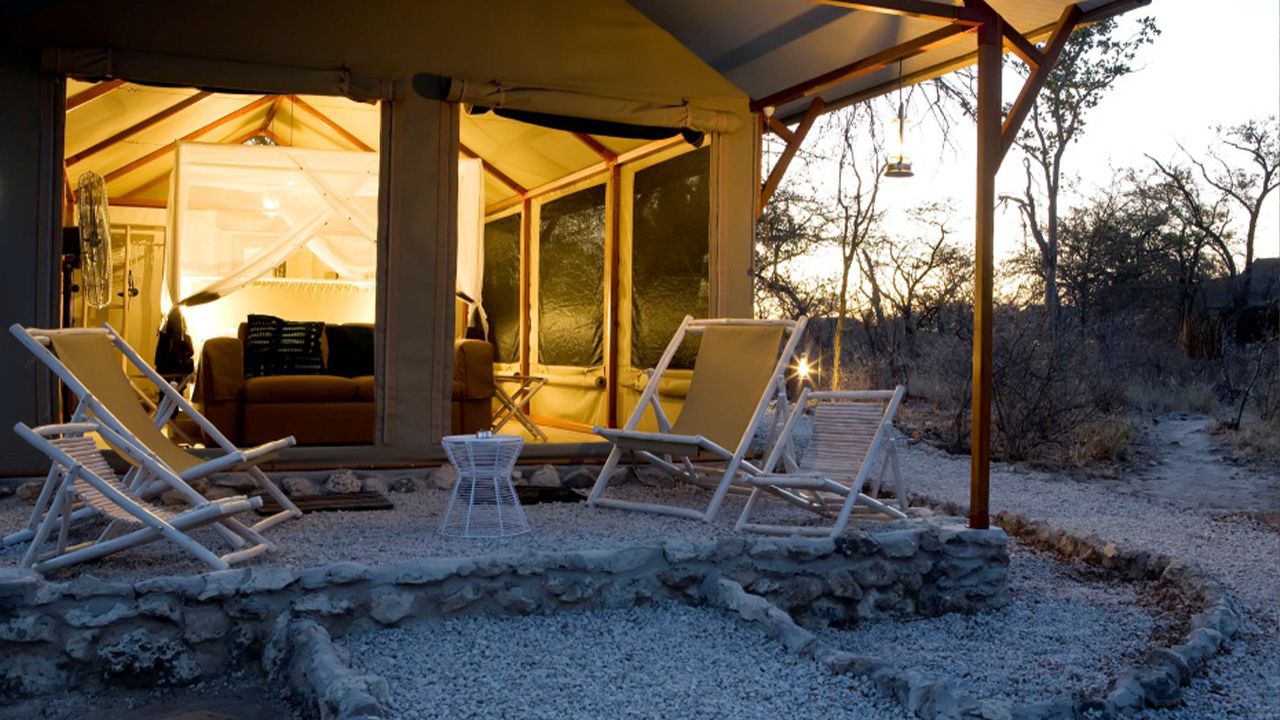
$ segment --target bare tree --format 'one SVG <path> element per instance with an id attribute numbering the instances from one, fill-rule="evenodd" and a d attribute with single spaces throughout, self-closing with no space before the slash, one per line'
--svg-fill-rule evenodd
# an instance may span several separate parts
<path id="1" fill-rule="evenodd" d="M 1136 30 L 1127 37 L 1119 37 L 1119 26 L 1114 18 L 1078 29 L 1072 34 L 1014 142 L 1022 152 L 1025 183 L 1021 193 L 1002 196 L 1003 201 L 1017 208 L 1024 221 L 1024 226 L 1036 244 L 1042 268 L 1044 302 L 1052 327 L 1057 328 L 1060 303 L 1057 275 L 1059 247 L 1059 197 L 1064 183 L 1064 159 L 1067 149 L 1084 134 L 1088 112 L 1096 107 L 1116 81 L 1134 70 L 1133 64 L 1140 49 L 1153 41 L 1159 33 L 1152 17 L 1138 19 Z M 949 86 L 945 93 L 958 101 L 962 110 L 973 117 L 976 106 L 976 82 L 972 70 L 939 80 Z M 1021 61 L 1011 60 L 1012 67 L 1024 79 L 1033 71 Z"/>
<path id="2" fill-rule="evenodd" d="M 868 107 L 856 106 L 832 114 L 832 118 L 823 130 L 823 135 L 832 136 L 838 147 L 835 158 L 836 184 L 831 206 L 827 210 L 826 225 L 829 241 L 838 248 L 841 260 L 839 287 L 837 297 L 837 317 L 833 346 L 834 359 L 831 377 L 833 387 L 839 387 L 843 349 L 843 335 L 850 308 L 850 281 L 855 262 L 876 233 L 885 211 L 878 204 L 884 157 L 884 150 L 874 115 Z"/>
<path id="3" fill-rule="evenodd" d="M 1266 199 L 1280 184 L 1280 126 L 1275 115 L 1262 120 L 1253 120 L 1225 128 L 1221 126 L 1216 127 L 1217 142 L 1207 150 L 1208 160 L 1199 160 L 1184 151 L 1205 182 L 1219 192 L 1224 200 L 1234 202 L 1244 211 L 1246 217 L 1244 241 L 1244 284 L 1247 289 L 1251 273 L 1258 225 Z M 1229 150 L 1245 155 L 1243 166 L 1231 164 L 1225 156 Z"/>
<path id="4" fill-rule="evenodd" d="M 752 267 L 757 308 L 764 314 L 790 317 L 827 315 L 833 308 L 833 293 L 827 282 L 809 272 L 796 261 L 812 256 L 822 242 L 819 232 L 821 217 L 817 211 L 817 204 L 807 192 L 802 193 L 785 186 L 773 194 L 756 225 L 756 244 Z"/>

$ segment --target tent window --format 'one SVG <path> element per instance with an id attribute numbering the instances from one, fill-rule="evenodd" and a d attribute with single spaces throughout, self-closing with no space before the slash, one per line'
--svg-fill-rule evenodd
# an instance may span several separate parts
<path id="1" fill-rule="evenodd" d="M 585 189 L 547 203 L 541 207 L 539 243 L 539 336 L 538 359 L 542 364 L 585 367 L 597 366 L 603 364 L 603 325 L 605 212 L 606 192 L 604 185 Z"/>
<path id="2" fill-rule="evenodd" d="M 485 224 L 484 241 L 485 269 L 482 294 L 484 310 L 489 323 L 489 338 L 494 347 L 495 361 L 503 363 L 519 362 L 520 344 L 520 243 L 521 214 L 514 214 Z"/>
<path id="3" fill-rule="evenodd" d="M 686 314 L 704 318 L 709 312 L 709 231 L 710 209 L 709 187 L 710 149 L 705 148 L 687 153 L 636 173 L 633 194 L 634 209 L 632 252 L 632 365 L 642 369 L 656 366 L 676 328 Z M 673 367 L 691 368 L 696 355 L 696 345 L 685 343 L 673 362 Z"/>

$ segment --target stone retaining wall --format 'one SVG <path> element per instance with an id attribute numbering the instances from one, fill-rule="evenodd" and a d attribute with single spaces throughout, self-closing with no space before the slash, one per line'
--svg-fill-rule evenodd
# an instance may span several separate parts
<path id="1" fill-rule="evenodd" d="M 803 625 L 852 624 L 862 618 L 994 609 L 1007 603 L 1007 534 L 999 529 L 974 532 L 953 518 L 883 524 L 871 532 L 849 534 L 835 543 L 825 540 L 735 538 L 704 544 L 673 542 L 662 545 L 494 558 L 432 559 L 381 567 L 348 562 L 299 570 L 260 567 L 114 583 L 85 575 L 68 582 L 48 582 L 30 571 L 0 569 L 0 697 L 48 693 L 93 676 L 143 686 L 181 684 L 260 660 L 279 673 L 297 676 L 322 672 L 279 660 L 294 656 L 287 647 L 321 643 L 313 630 L 283 630 L 308 620 L 334 634 L 467 614 L 518 614 L 588 607 L 625 607 L 656 600 L 705 601 L 709 580 L 726 579 L 769 601 Z"/>
<path id="2" fill-rule="evenodd" d="M 993 524 L 1042 551 L 1049 552 L 1068 562 L 1080 562 L 1098 567 L 1122 579 L 1154 582 L 1157 594 L 1174 599 L 1193 613 L 1181 643 L 1170 647 L 1158 647 L 1149 651 L 1144 661 L 1120 673 L 1100 696 L 1074 701 L 1043 702 L 1010 708 L 972 697 L 935 683 L 928 703 L 913 705 L 908 699 L 927 695 L 914 689 L 913 679 L 865 672 L 885 690 L 902 698 L 919 718 L 943 717 L 936 708 L 982 708 L 995 714 L 1033 720 L 1040 718 L 1069 718 L 1083 716 L 1106 718 L 1127 714 L 1145 707 L 1167 707 L 1177 704 L 1187 683 L 1236 635 L 1242 619 L 1235 601 L 1224 588 L 1198 567 L 1171 556 L 1118 546 L 1095 535 L 1081 536 L 1016 513 L 1001 511 L 992 518 Z M 913 504 L 918 501 L 947 513 L 961 513 L 961 506 L 927 497 L 912 497 Z"/>

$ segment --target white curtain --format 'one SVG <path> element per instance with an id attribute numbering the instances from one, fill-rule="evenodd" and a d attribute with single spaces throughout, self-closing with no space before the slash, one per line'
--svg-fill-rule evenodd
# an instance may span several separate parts
<path id="1" fill-rule="evenodd" d="M 486 336 L 488 331 L 487 319 L 482 306 L 482 295 L 484 271 L 484 186 L 482 161 L 478 159 L 460 158 L 458 162 L 458 206 L 457 245 L 458 249 L 456 287 L 458 293 L 468 304 L 467 321 L 469 325 L 477 314 Z"/>
<path id="2" fill-rule="evenodd" d="M 169 257 L 170 294 L 183 305 L 197 305 L 216 300 L 264 276 L 300 248 L 307 247 L 343 280 L 373 281 L 376 271 L 378 160 L 377 153 L 315 150 L 284 147 L 180 143 L 173 175 L 170 206 L 172 235 Z"/>

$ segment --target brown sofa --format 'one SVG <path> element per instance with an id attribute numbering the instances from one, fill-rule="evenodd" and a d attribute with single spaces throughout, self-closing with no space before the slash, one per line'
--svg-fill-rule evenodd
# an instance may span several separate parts
<path id="1" fill-rule="evenodd" d="M 373 443 L 375 416 L 374 376 L 308 375 L 282 375 L 245 378 L 242 324 L 240 337 L 216 337 L 203 344 L 193 400 L 210 421 L 233 442 L 247 446 L 269 441 L 285 435 L 293 435 L 301 445 L 357 445 Z M 456 340 L 455 345 L 451 427 L 453 433 L 470 433 L 489 428 L 494 390 L 492 345 L 480 340 Z M 322 344 L 327 369 L 330 354 L 328 326 Z"/>

